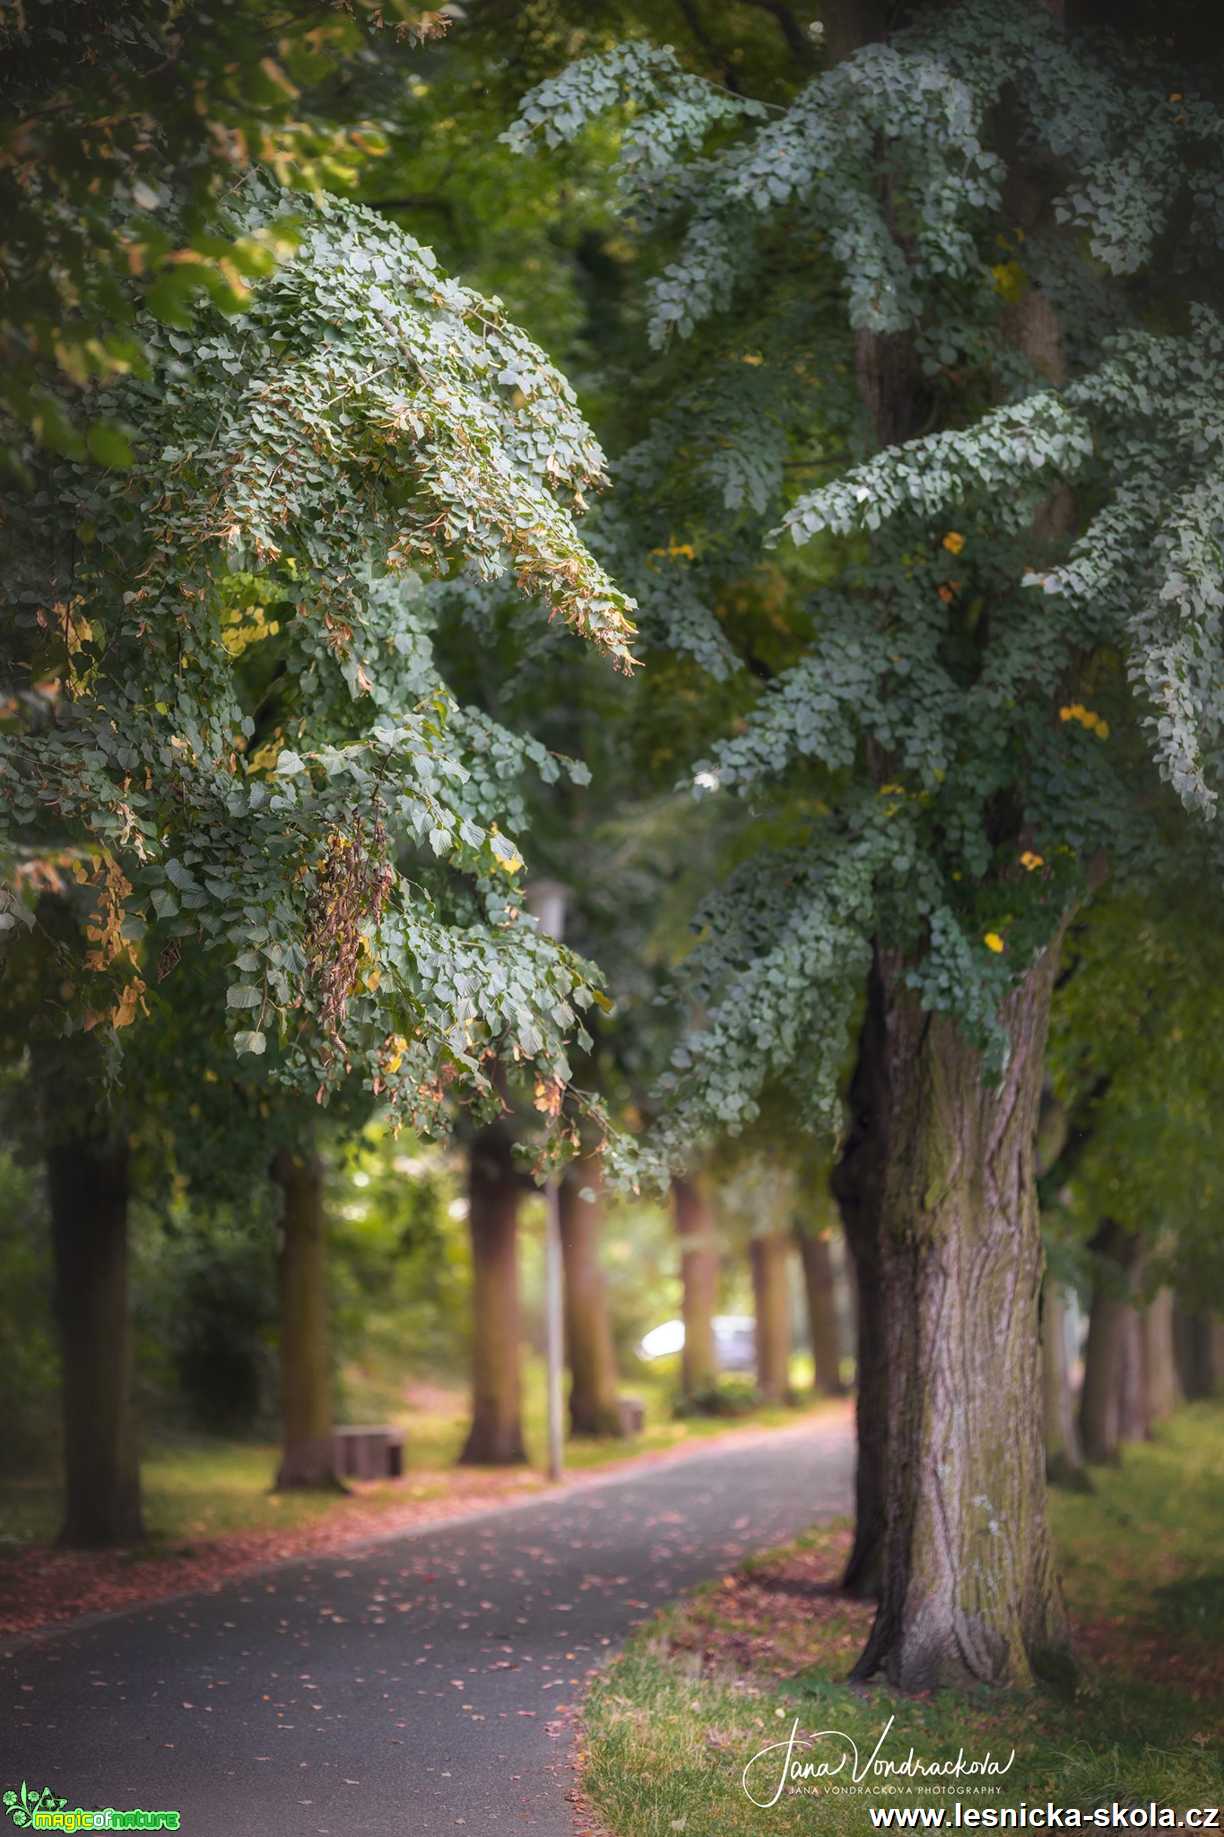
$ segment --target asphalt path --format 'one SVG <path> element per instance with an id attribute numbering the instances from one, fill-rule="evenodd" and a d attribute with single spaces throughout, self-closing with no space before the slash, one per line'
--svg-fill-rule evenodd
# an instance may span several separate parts
<path id="1" fill-rule="evenodd" d="M 853 1457 L 850 1423 L 840 1412 L 807 1425 L 569 1489 L 347 1552 L 268 1570 L 218 1589 L 95 1621 L 32 1642 L 6 1655 L 11 1700 L 0 1737 L 0 1789 L 49 1786 L 73 1808 L 178 1809 L 192 1837 L 425 1837 L 525 1832 L 534 1837 L 571 1837 L 568 1715 L 592 1669 L 606 1660 L 633 1627 L 679 1591 L 849 1505 Z"/>

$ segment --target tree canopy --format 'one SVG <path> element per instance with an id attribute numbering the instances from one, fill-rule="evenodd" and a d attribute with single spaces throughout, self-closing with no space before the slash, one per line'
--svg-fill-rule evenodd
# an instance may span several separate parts
<path id="1" fill-rule="evenodd" d="M 1221 116 L 1211 93 L 1186 89 L 1130 40 L 1068 41 L 1045 9 L 984 2 L 934 14 L 797 85 L 789 103 L 760 103 L 688 70 L 672 49 L 633 42 L 579 62 L 530 92 L 508 137 L 514 146 L 570 141 L 607 110 L 630 105 L 619 151 L 628 225 L 661 255 L 647 288 L 650 342 L 669 355 L 672 386 L 643 442 L 617 470 L 619 516 L 627 524 L 662 494 L 695 591 L 666 593 L 663 633 L 642 593 L 643 637 L 685 649 L 715 673 L 736 667 L 713 600 L 744 549 L 781 543 L 794 655 L 690 776 L 695 793 L 782 798 L 795 816 L 795 847 L 748 863 L 702 906 L 691 978 L 707 1020 L 682 1048 L 674 1095 L 678 1132 L 748 1121 L 763 1081 L 788 1070 L 812 1119 L 836 1118 L 838 1068 L 873 936 L 904 953 L 907 980 L 928 1011 L 952 1014 L 999 1068 L 1007 1047 L 997 1019 L 1004 995 L 1084 893 L 1102 861 L 1151 876 L 1168 857 L 1169 834 L 1215 858 L 1212 830 L 1190 839 L 1153 784 L 1158 776 L 1191 812 L 1213 814 L 1218 770 L 1219 542 L 1217 245 Z"/>

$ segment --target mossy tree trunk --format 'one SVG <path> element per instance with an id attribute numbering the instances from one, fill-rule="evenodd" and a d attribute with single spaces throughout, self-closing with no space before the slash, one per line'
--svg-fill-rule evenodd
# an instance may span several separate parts
<path id="1" fill-rule="evenodd" d="M 880 1208 L 889 1365 L 887 1524 L 880 1608 L 855 1677 L 881 1676 L 905 1691 L 987 1684 L 1021 1687 L 1070 1667 L 1070 1637 L 1047 1522 L 1038 1310 L 1043 1264 L 1035 1180 L 1035 1136 L 1056 946 L 1052 944 L 1008 997 L 1002 1010 L 1011 1048 L 1000 1083 L 985 1080 L 979 1055 L 946 1017 L 924 1013 L 905 982 L 905 964 L 896 957 L 881 957 L 888 1067 L 888 1159 Z"/>
<path id="2" fill-rule="evenodd" d="M 101 1548 L 135 1543 L 143 1539 L 139 1469 L 132 1400 L 132 1354 L 128 1284 L 128 1146 L 123 1138 L 95 1137 L 57 1140 L 47 1153 L 48 1196 L 51 1218 L 56 1310 L 61 1345 L 66 1507 L 59 1542 L 73 1548 Z"/>
<path id="3" fill-rule="evenodd" d="M 814 1389 L 818 1395 L 831 1397 L 843 1395 L 846 1388 L 841 1376 L 841 1340 L 836 1301 L 836 1287 L 830 1233 L 807 1230 L 797 1224 L 795 1234 L 803 1275 L 814 1368 Z"/>
<path id="4" fill-rule="evenodd" d="M 1066 1316 L 1063 1292 L 1059 1284 L 1047 1275 L 1043 1291 L 1041 1331 L 1042 1335 L 1044 1436 L 1047 1478 L 1054 1484 L 1073 1484 L 1083 1478 L 1083 1464 L 1066 1351 Z"/>
<path id="5" fill-rule="evenodd" d="M 700 1398 L 715 1389 L 719 1373 L 714 1328 L 719 1276 L 719 1252 L 715 1222 L 702 1175 L 673 1177 L 671 1188 L 675 1226 L 680 1248 L 683 1318 L 685 1333 L 681 1372 L 681 1388 L 684 1399 Z"/>
<path id="6" fill-rule="evenodd" d="M 566 1355 L 570 1373 L 569 1407 L 571 1430 L 576 1435 L 616 1437 L 624 1433 L 620 1414 L 618 1376 L 605 1283 L 598 1252 L 602 1225 L 602 1156 L 582 1157 L 567 1168 L 560 1187 L 560 1214 L 564 1283 Z M 584 1190 L 593 1194 L 591 1201 L 581 1198 Z"/>
<path id="7" fill-rule="evenodd" d="M 1080 1402 L 1079 1423 L 1084 1459 L 1092 1465 L 1117 1460 L 1121 1422 L 1120 1406 L 1130 1303 L 1131 1276 L 1138 1249 L 1137 1238 L 1119 1223 L 1106 1219 L 1093 1236 L 1090 1247 L 1097 1257 L 1084 1357 L 1084 1378 Z"/>
<path id="8" fill-rule="evenodd" d="M 789 1374 L 791 1339 L 789 1280 L 790 1236 L 784 1230 L 753 1235 L 749 1243 L 755 1319 L 757 1385 L 763 1399 L 772 1404 L 785 1403 L 790 1397 Z"/>
<path id="9" fill-rule="evenodd" d="M 831 1187 L 839 1208 L 853 1271 L 856 1327 L 855 1396 L 857 1444 L 854 1542 L 841 1583 L 845 1591 L 859 1598 L 873 1598 L 879 1593 L 883 1564 L 888 1426 L 888 1358 L 885 1327 L 881 1235 L 881 1212 L 887 1149 L 888 1097 L 884 994 L 878 959 L 874 959 L 868 977 L 865 1009 L 848 1097 L 848 1128 L 843 1151 L 831 1174 Z"/>
<path id="10" fill-rule="evenodd" d="M 321 1489 L 346 1490 L 338 1476 L 335 1463 L 331 1360 L 328 1321 L 324 1172 L 321 1160 L 313 1150 L 289 1151 L 278 1152 L 271 1171 L 282 1196 L 281 1239 L 279 1258 L 279 1339 L 282 1445 L 275 1490 Z"/>
<path id="11" fill-rule="evenodd" d="M 512 1159 L 512 1137 L 503 1123 L 495 1123 L 478 1132 L 469 1151 L 469 1223 L 473 1260 L 473 1402 L 471 1427 L 459 1460 L 466 1463 L 507 1465 L 527 1460 L 521 1421 L 520 1324 L 518 1257 L 518 1214 L 521 1186 Z"/>

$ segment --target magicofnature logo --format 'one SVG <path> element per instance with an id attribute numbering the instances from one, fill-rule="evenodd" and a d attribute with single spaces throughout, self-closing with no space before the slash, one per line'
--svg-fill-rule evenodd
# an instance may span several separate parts
<path id="1" fill-rule="evenodd" d="M 23 1781 L 19 1789 L 7 1789 L 3 1795 L 3 1805 L 12 1823 L 18 1828 L 51 1831 L 179 1830 L 181 1814 L 176 1810 L 117 1809 L 113 1807 L 91 1810 L 79 1806 L 69 1809 L 67 1800 L 46 1787 L 36 1790 Z"/>

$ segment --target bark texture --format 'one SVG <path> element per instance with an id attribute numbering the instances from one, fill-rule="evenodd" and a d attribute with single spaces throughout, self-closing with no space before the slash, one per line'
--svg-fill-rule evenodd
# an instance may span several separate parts
<path id="1" fill-rule="evenodd" d="M 132 1350 L 128 1295 L 128 1148 L 124 1140 L 100 1138 L 60 1140 L 47 1151 L 47 1169 L 55 1280 L 56 1311 L 61 1342 L 65 1477 L 65 1512 L 59 1542 L 71 1548 L 98 1548 L 135 1543 L 143 1539 L 139 1470 L 131 1391 Z"/>
<path id="2" fill-rule="evenodd" d="M 756 1333 L 756 1364 L 758 1388 L 764 1401 L 782 1404 L 790 1398 L 789 1370 L 791 1343 L 790 1303 L 788 1275 L 791 1241 L 788 1232 L 775 1231 L 755 1236 L 749 1241 Z"/>
<path id="3" fill-rule="evenodd" d="M 571 1431 L 579 1435 L 619 1437 L 624 1433 L 618 1397 L 618 1374 L 604 1279 L 598 1254 L 602 1223 L 602 1156 L 588 1156 L 570 1165 L 560 1186 L 560 1213 L 564 1284 L 566 1354 L 571 1378 L 569 1404 Z M 596 1195 L 592 1202 L 581 1198 L 584 1189 Z"/>
<path id="4" fill-rule="evenodd" d="M 473 1420 L 460 1459 L 464 1463 L 508 1465 L 527 1461 L 521 1419 L 519 1279 L 517 1245 L 520 1186 L 513 1163 L 511 1133 L 499 1122 L 479 1131 L 469 1151 L 469 1225 L 473 1258 Z"/>
<path id="5" fill-rule="evenodd" d="M 856 1348 L 856 1419 L 857 1445 L 854 1542 L 841 1583 L 845 1591 L 859 1598 L 873 1598 L 879 1593 L 883 1564 L 888 1424 L 888 1355 L 885 1327 L 881 1234 L 881 1212 L 887 1152 L 888 1096 L 884 988 L 878 959 L 873 959 L 868 979 L 865 1010 L 848 1097 L 848 1128 L 843 1152 L 831 1175 L 831 1187 L 839 1208 L 851 1258 L 855 1292 Z"/>
<path id="6" fill-rule="evenodd" d="M 1042 1337 L 1044 1436 L 1047 1478 L 1051 1483 L 1067 1485 L 1083 1479 L 1083 1462 L 1066 1353 L 1065 1308 L 1063 1293 L 1059 1284 L 1047 1277 L 1042 1298 Z"/>
<path id="7" fill-rule="evenodd" d="M 716 1228 L 704 1181 L 701 1176 L 674 1177 L 671 1187 L 675 1226 L 680 1246 L 685 1338 L 682 1356 L 681 1387 L 685 1399 L 700 1399 L 717 1385 L 718 1365 L 713 1322 L 716 1308 L 719 1276 L 719 1255 Z"/>
<path id="8" fill-rule="evenodd" d="M 345 1490 L 335 1463 L 331 1360 L 329 1344 L 323 1166 L 315 1152 L 280 1150 L 273 1164 L 273 1177 L 282 1194 L 281 1241 L 279 1260 L 279 1338 L 282 1427 L 282 1449 L 275 1490 L 316 1489 Z"/>
<path id="9" fill-rule="evenodd" d="M 803 1274 L 814 1368 L 814 1387 L 817 1394 L 830 1397 L 844 1395 L 846 1387 L 841 1378 L 841 1339 L 836 1303 L 836 1290 L 830 1234 L 810 1232 L 796 1226 L 795 1239 L 799 1252 Z"/>
<path id="10" fill-rule="evenodd" d="M 856 1677 L 881 1675 L 905 1691 L 986 1683 L 1027 1688 L 1036 1676 L 1065 1675 L 1071 1666 L 1069 1632 L 1047 1526 L 1038 1309 L 1043 1263 L 1035 1181 L 1035 1138 L 1050 998 L 1058 951 L 1052 944 L 1003 1004 L 1011 1055 L 998 1087 L 985 1083 L 979 1056 L 947 1018 L 923 1013 L 904 981 L 905 966 L 898 958 L 881 958 L 888 1065 L 888 1158 L 880 1210 L 889 1369 L 887 1527 L 880 1608 Z"/>
<path id="11" fill-rule="evenodd" d="M 1090 1246 L 1097 1258 L 1084 1356 L 1084 1374 L 1079 1417 L 1084 1459 L 1092 1465 L 1116 1461 L 1120 1444 L 1122 1383 L 1131 1309 L 1129 1299 L 1131 1278 L 1138 1247 L 1135 1235 L 1113 1220 L 1105 1220 L 1095 1233 Z"/>

